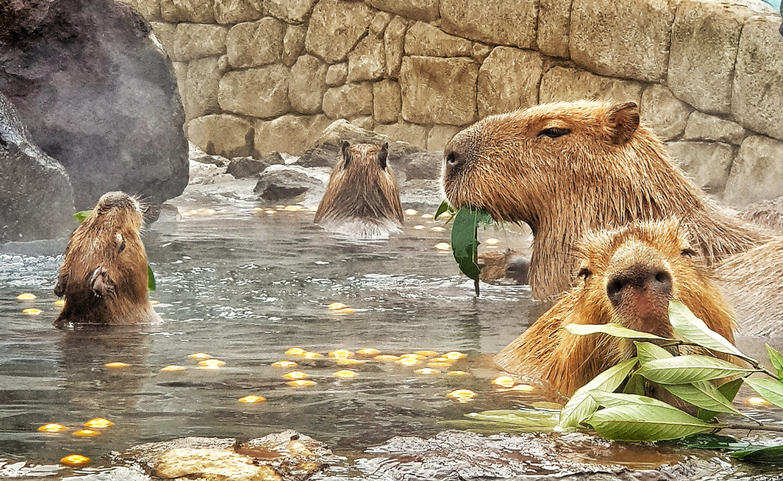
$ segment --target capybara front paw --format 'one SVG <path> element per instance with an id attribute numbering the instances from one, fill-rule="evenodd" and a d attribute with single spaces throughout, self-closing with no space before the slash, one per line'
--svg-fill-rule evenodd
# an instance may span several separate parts
<path id="1" fill-rule="evenodd" d="M 90 279 L 90 285 L 93 292 L 97 297 L 104 297 L 108 295 L 112 295 L 114 292 L 114 285 L 107 270 L 101 267 L 97 267 L 93 272 Z"/>
<path id="2" fill-rule="evenodd" d="M 67 282 L 67 275 L 61 272 L 60 272 L 57 278 L 56 283 L 54 287 L 54 294 L 58 297 L 62 297 L 65 293 Z"/>

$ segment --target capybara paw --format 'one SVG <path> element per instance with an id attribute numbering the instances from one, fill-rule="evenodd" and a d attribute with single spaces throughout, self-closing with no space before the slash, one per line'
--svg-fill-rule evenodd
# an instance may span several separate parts
<path id="1" fill-rule="evenodd" d="M 61 272 L 58 276 L 56 283 L 54 287 L 54 294 L 58 297 L 62 297 L 65 293 L 67 282 L 67 275 Z"/>
<path id="2" fill-rule="evenodd" d="M 104 268 L 98 266 L 93 272 L 90 279 L 91 288 L 94 294 L 98 297 L 104 297 L 108 295 L 112 295 L 114 292 L 114 285 L 109 275 L 108 271 Z"/>

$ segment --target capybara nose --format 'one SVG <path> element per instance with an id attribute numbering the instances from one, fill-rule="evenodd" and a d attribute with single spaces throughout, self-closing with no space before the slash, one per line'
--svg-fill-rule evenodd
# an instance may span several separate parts
<path id="1" fill-rule="evenodd" d="M 448 145 L 444 151 L 444 155 L 445 163 L 447 170 L 451 170 L 459 167 L 464 161 L 464 156 L 459 151 L 455 149 Z"/>
<path id="2" fill-rule="evenodd" d="M 644 265 L 636 264 L 625 269 L 611 276 L 608 280 L 606 290 L 607 295 L 610 301 L 615 308 L 619 307 L 630 291 L 650 291 L 655 297 L 669 299 L 672 295 L 672 278 L 670 273 L 666 270 L 659 268 L 655 268 Z"/>

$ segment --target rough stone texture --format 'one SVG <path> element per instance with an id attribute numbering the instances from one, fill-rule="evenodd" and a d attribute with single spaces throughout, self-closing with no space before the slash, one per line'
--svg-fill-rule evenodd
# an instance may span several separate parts
<path id="1" fill-rule="evenodd" d="M 277 201 L 294 198 L 305 193 L 314 188 L 323 188 L 323 182 L 294 166 L 287 166 L 275 165 L 268 168 L 259 176 L 259 180 L 254 189 L 254 193 L 258 193 L 260 198 L 269 201 Z"/>
<path id="2" fill-rule="evenodd" d="M 376 80 L 383 78 L 385 68 L 385 55 L 382 35 L 375 36 L 371 34 L 364 37 L 348 55 L 348 67 L 347 82 L 356 82 Z"/>
<path id="3" fill-rule="evenodd" d="M 443 162 L 443 156 L 442 152 L 420 152 L 410 155 L 407 159 L 407 163 L 405 171 L 406 175 L 406 181 L 418 179 L 431 180 L 439 179 L 441 172 L 441 166 Z"/>
<path id="4" fill-rule="evenodd" d="M 225 111 L 265 119 L 279 116 L 288 113 L 290 109 L 290 103 L 288 98 L 289 70 L 280 65 L 272 65 L 266 67 L 237 71 L 228 72 L 220 79 L 218 100 L 221 108 Z"/>
<path id="5" fill-rule="evenodd" d="M 385 72 L 386 76 L 394 79 L 398 78 L 404 51 L 404 44 L 407 27 L 407 21 L 401 17 L 394 17 L 384 31 L 384 44 L 386 59 L 385 63 L 386 67 Z"/>
<path id="6" fill-rule="evenodd" d="M 716 117 L 708 115 L 698 111 L 694 111 L 689 117 L 685 129 L 683 139 L 688 140 L 699 140 L 729 143 L 737 145 L 741 144 L 745 136 L 745 129 L 733 122 Z"/>
<path id="7" fill-rule="evenodd" d="M 219 59 L 214 56 L 187 62 L 187 75 L 184 82 L 180 81 L 180 85 L 183 89 L 182 101 L 185 109 L 186 121 L 205 115 L 218 113 L 220 109 L 218 102 L 218 96 L 219 82 L 222 74 L 219 67 Z"/>
<path id="8" fill-rule="evenodd" d="M 379 37 L 382 37 L 384 33 L 386 27 L 390 22 L 394 16 L 390 13 L 381 11 L 376 13 L 369 27 L 369 34 Z"/>
<path id="9" fill-rule="evenodd" d="M 232 27 L 229 31 L 226 38 L 226 48 L 230 65 L 235 68 L 243 68 L 261 66 L 277 62 L 282 59 L 284 49 L 283 44 L 286 28 L 284 23 L 271 17 L 267 17 L 255 22 L 240 23 Z"/>
<path id="10" fill-rule="evenodd" d="M 374 128 L 379 133 L 385 135 L 392 139 L 403 141 L 418 149 L 426 150 L 426 129 L 422 126 L 404 122 L 393 124 L 379 125 Z"/>
<path id="11" fill-rule="evenodd" d="M 246 157 L 232 158 L 225 172 L 237 178 L 249 178 L 256 177 L 268 167 L 271 165 L 281 165 L 285 163 L 283 157 L 277 152 L 273 152 L 263 156 L 259 159 L 254 159 L 250 157 Z"/>
<path id="12" fill-rule="evenodd" d="M 426 23 L 421 22 L 417 22 L 408 28 L 404 38 L 404 51 L 406 55 L 444 57 L 457 57 L 461 56 L 466 57 L 472 54 L 473 43 L 462 38 L 447 34 L 438 28 Z"/>
<path id="13" fill-rule="evenodd" d="M 731 98 L 732 80 L 740 35 L 745 17 L 749 15 L 746 9 L 717 2 L 698 0 L 685 0 L 680 3 L 672 29 L 671 51 L 668 72 L 668 85 L 677 97 L 689 103 L 700 110 L 711 113 L 729 113 L 731 109 Z"/>
<path id="14" fill-rule="evenodd" d="M 402 93 L 402 116 L 406 121 L 425 124 L 434 123 L 456 125 L 466 125 L 477 120 L 476 97 L 476 89 L 478 73 L 478 64 L 471 59 L 459 58 L 445 59 L 430 57 L 404 57 L 400 74 L 400 82 Z"/>
<path id="15" fill-rule="evenodd" d="M 193 476 L 197 475 L 207 479 L 230 479 L 236 481 L 282 480 L 269 465 L 255 466 L 251 457 L 238 454 L 232 451 L 225 451 L 209 449 L 197 449 L 179 448 L 167 452 L 161 455 L 159 462 L 155 469 L 155 475 L 167 479 Z"/>
<path id="16" fill-rule="evenodd" d="M 161 0 L 160 6 L 162 18 L 166 21 L 171 22 L 214 23 L 215 19 L 213 6 L 214 2 L 213 0 L 206 1 L 202 0 Z"/>
<path id="17" fill-rule="evenodd" d="M 344 2 L 337 0 L 321 0 L 315 7 L 311 16 L 305 43 L 307 51 L 321 58 L 329 63 L 344 61 L 348 53 L 367 31 L 373 15 L 370 9 L 362 2 Z"/>
<path id="18" fill-rule="evenodd" d="M 753 17 L 745 23 L 740 40 L 733 85 L 732 112 L 736 120 L 746 128 L 783 140 L 783 75 L 783 38 L 777 30 L 781 23 L 779 17 Z"/>
<path id="19" fill-rule="evenodd" d="M 623 80 L 607 77 L 598 76 L 582 70 L 563 67 L 554 67 L 545 73 L 542 78 L 538 102 L 543 103 L 558 101 L 573 101 L 582 99 L 597 100 L 610 100 L 618 102 L 632 101 L 640 103 L 644 86 L 641 82 Z"/>
<path id="20" fill-rule="evenodd" d="M 483 118 L 489 115 L 508 112 L 521 108 L 527 108 L 538 104 L 538 89 L 543 70 L 543 57 L 535 51 L 521 50 L 511 47 L 496 47 L 483 63 L 479 71 L 478 80 L 477 102 L 479 118 Z"/>
<path id="21" fill-rule="evenodd" d="M 537 10 L 537 2 L 532 0 L 522 0 L 511 2 L 504 0 L 490 0 L 479 2 L 468 0 L 440 0 L 440 11 L 442 19 L 442 29 L 446 32 L 470 39 L 493 44 L 516 46 L 522 48 L 533 48 L 536 42 Z"/>
<path id="22" fill-rule="evenodd" d="M 308 14 L 312 11 L 313 7 L 317 0 L 265 0 L 264 3 L 270 15 L 290 23 L 301 23 L 305 21 Z"/>
<path id="23" fill-rule="evenodd" d="M 369 130 L 373 129 L 375 124 L 372 116 L 363 116 L 361 117 L 357 117 L 350 120 L 351 124 L 363 129 Z"/>
<path id="24" fill-rule="evenodd" d="M 725 188 L 734 157 L 734 147 L 729 144 L 704 142 L 672 142 L 666 144 L 666 148 L 672 158 L 688 175 L 699 186 L 706 192 L 717 195 L 721 194 Z"/>
<path id="25" fill-rule="evenodd" d="M 304 50 L 307 27 L 306 25 L 288 25 L 283 40 L 283 49 L 282 62 L 289 67 L 293 65 Z"/>
<path id="26" fill-rule="evenodd" d="M 173 61 L 188 61 L 199 58 L 222 54 L 226 52 L 226 39 L 228 28 L 222 26 L 201 24 L 181 23 L 177 25 L 173 41 L 173 50 L 168 53 Z"/>
<path id="27" fill-rule="evenodd" d="M 669 140 L 682 135 L 686 127 L 688 117 L 692 110 L 690 106 L 676 98 L 669 89 L 659 84 L 652 84 L 644 91 L 640 108 L 640 114 L 642 121 L 648 125 L 663 140 Z"/>
<path id="28" fill-rule="evenodd" d="M 408 18 L 425 22 L 430 22 L 437 19 L 439 15 L 438 0 L 365 0 L 367 4 L 377 9 L 389 12 Z"/>
<path id="29" fill-rule="evenodd" d="M 176 26 L 177 25 L 163 22 L 149 22 L 155 36 L 161 44 L 164 51 L 171 55 L 174 49 L 174 41 L 176 34 Z"/>
<path id="30" fill-rule="evenodd" d="M 256 8 L 257 2 L 254 0 L 214 0 L 214 12 L 216 21 L 220 24 L 233 24 L 251 21 L 261 18 L 261 12 Z"/>
<path id="31" fill-rule="evenodd" d="M 273 152 L 283 152 L 295 155 L 300 155 L 318 139 L 322 132 L 332 121 L 324 115 L 304 116 L 285 115 L 271 121 L 260 121 L 255 123 L 254 152 L 254 157 L 260 158 L 264 155 Z"/>
<path id="32" fill-rule="evenodd" d="M 441 125 L 436 125 L 431 128 L 427 135 L 427 149 L 431 151 L 437 151 L 442 152 L 447 144 L 461 129 L 455 126 Z"/>
<path id="33" fill-rule="evenodd" d="M 569 45 L 570 23 L 572 0 L 539 0 L 539 15 L 537 37 L 537 43 L 539 51 L 544 54 L 555 57 L 569 57 Z"/>
<path id="34" fill-rule="evenodd" d="M 328 89 L 324 95 L 323 100 L 323 110 L 326 115 L 332 119 L 344 118 L 349 119 L 365 115 L 371 115 L 373 111 L 372 84 L 368 83 L 361 83 L 359 84 L 347 84 L 340 87 L 332 88 Z"/>
<path id="35" fill-rule="evenodd" d="M 401 111 L 401 91 L 399 83 L 387 79 L 373 84 L 373 117 L 376 122 L 383 123 L 394 123 L 398 121 Z"/>
<path id="36" fill-rule="evenodd" d="M 68 174 L 60 163 L 47 155 L 29 139 L 29 135 L 10 102 L 0 93 L 0 204 L 4 206 L 0 211 L 0 242 L 13 241 L 22 241 L 66 237 L 75 224 L 73 217 L 74 208 L 73 191 Z"/>
<path id="37" fill-rule="evenodd" d="M 593 72 L 602 75 L 656 82 L 665 78 L 669 54 L 669 41 L 676 3 L 671 4 L 666 0 L 647 0 L 639 2 L 619 2 L 615 0 L 574 0 L 571 11 L 570 56 L 573 61 Z"/>
<path id="38" fill-rule="evenodd" d="M 151 20 L 157 20 L 161 18 L 161 10 L 160 6 L 161 0 L 129 0 L 125 2 L 132 6 L 136 11 L 146 19 Z"/>
<path id="39" fill-rule="evenodd" d="M 212 155 L 217 155 L 228 158 L 246 156 L 251 155 L 254 132 L 252 126 L 247 120 L 231 115 L 220 114 L 222 115 L 206 115 L 190 121 L 188 125 L 188 132 L 189 140 L 207 154 Z"/>
<path id="40" fill-rule="evenodd" d="M 151 39 L 148 25 L 128 6 L 108 0 L 61 0 L 57 2 L 29 4 L 25 2 L 6 4 L 3 19 L 13 18 L 15 7 L 33 8 L 34 24 L 27 24 L 10 38 L 2 38 L 9 30 L 0 31 L 0 91 L 7 96 L 28 128 L 32 140 L 46 153 L 59 161 L 70 175 L 76 210 L 91 209 L 103 192 L 121 190 L 141 197 L 151 204 L 157 204 L 180 194 L 187 184 L 188 176 L 187 141 L 182 130 L 184 115 L 170 63 Z"/>
<path id="41" fill-rule="evenodd" d="M 288 94 L 292 107 L 296 112 L 304 114 L 313 114 L 321 112 L 323 96 L 327 89 L 326 79 L 328 66 L 317 58 L 309 55 L 302 55 L 297 61 L 291 69 L 291 77 L 288 90 Z"/>
<path id="42" fill-rule="evenodd" d="M 478 42 L 474 42 L 472 48 L 471 53 L 471 57 L 477 61 L 481 63 L 489 56 L 494 47 Z"/>
<path id="43" fill-rule="evenodd" d="M 763 136 L 750 136 L 744 140 L 734 161 L 729 178 L 727 182 L 723 198 L 725 202 L 734 205 L 744 205 L 764 199 L 771 199 L 783 195 L 783 183 L 779 181 L 783 176 L 783 162 L 779 162 L 783 155 L 783 143 Z"/>
<path id="44" fill-rule="evenodd" d="M 344 84 L 347 78 L 348 67 L 348 63 L 338 63 L 340 64 L 329 65 L 326 76 L 326 84 L 331 87 L 339 86 Z"/>

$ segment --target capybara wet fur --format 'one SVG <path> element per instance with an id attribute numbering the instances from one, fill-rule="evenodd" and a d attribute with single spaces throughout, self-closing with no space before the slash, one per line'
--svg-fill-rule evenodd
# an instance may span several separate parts
<path id="1" fill-rule="evenodd" d="M 686 233 L 675 220 L 655 222 L 633 223 L 621 228 L 588 234 L 574 249 L 578 268 L 574 287 L 562 296 L 542 317 L 495 357 L 495 362 L 508 372 L 543 380 L 562 395 L 570 397 L 574 391 L 611 366 L 636 355 L 633 341 L 600 334 L 581 336 L 571 334 L 562 327 L 571 324 L 604 324 L 612 322 L 628 328 L 670 338 L 675 337 L 668 315 L 668 303 L 674 299 L 682 302 L 713 330 L 733 342 L 734 322 L 732 312 L 686 238 Z"/>
<path id="2" fill-rule="evenodd" d="M 125 325 L 158 321 L 159 317 L 153 310 L 148 297 L 148 270 L 147 257 L 140 235 L 143 219 L 141 207 L 136 199 L 122 192 L 110 192 L 103 195 L 88 217 L 75 229 L 70 238 L 54 290 L 55 295 L 65 298 L 65 303 L 54 324 L 58 328 L 73 324 Z"/>
<path id="3" fill-rule="evenodd" d="M 694 249 L 709 265 L 770 240 L 770 236 L 726 214 L 683 174 L 670 159 L 659 139 L 640 120 L 636 103 L 611 104 L 602 102 L 580 101 L 546 104 L 506 114 L 488 117 L 458 133 L 447 145 L 444 152 L 443 190 L 453 208 L 469 207 L 486 209 L 496 221 L 523 222 L 530 226 L 534 236 L 529 277 L 533 297 L 541 299 L 556 295 L 568 289 L 570 273 L 574 266 L 573 246 L 587 231 L 620 227 L 632 221 L 659 220 L 673 216 L 680 219 L 682 227 L 692 236 Z"/>
<path id="4" fill-rule="evenodd" d="M 399 231 L 405 219 L 401 205 L 398 185 L 388 161 L 388 143 L 380 147 L 370 144 L 353 144 L 343 141 L 340 151 L 340 157 L 332 170 L 327 188 L 318 206 L 314 221 L 327 230 L 366 239 L 387 237 L 391 233 Z"/>
<path id="5" fill-rule="evenodd" d="M 479 279 L 484 282 L 502 284 L 508 284 L 527 285 L 530 263 L 529 258 L 511 249 L 507 249 L 504 251 L 487 251 L 478 255 L 478 265 L 480 269 Z"/>

